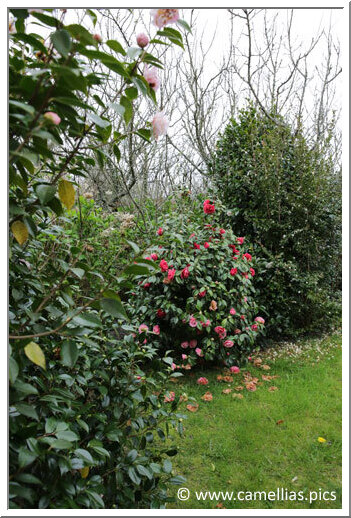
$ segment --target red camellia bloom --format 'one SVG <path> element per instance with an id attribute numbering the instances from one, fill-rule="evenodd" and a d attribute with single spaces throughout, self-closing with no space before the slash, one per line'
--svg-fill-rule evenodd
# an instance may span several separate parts
<path id="1" fill-rule="evenodd" d="M 198 296 L 202 298 L 203 296 L 204 298 L 206 294 L 206 290 L 202 290 L 204 291 L 199 292 Z"/>
<path id="2" fill-rule="evenodd" d="M 145 283 L 144 282 L 143 288 L 146 289 L 150 287 L 151 283 L 147 283 L 149 282 Z"/>
<path id="3" fill-rule="evenodd" d="M 215 205 L 213 204 L 211 204 L 210 200 L 205 200 L 203 204 L 203 209 L 205 214 L 211 214 L 215 212 Z"/>
<path id="4" fill-rule="evenodd" d="M 154 253 L 152 255 L 151 253 L 151 258 L 154 262 L 155 261 L 158 259 L 158 255 Z"/>
<path id="5" fill-rule="evenodd" d="M 256 324 L 253 324 L 251 327 L 251 328 L 253 331 L 257 331 L 258 327 Z"/>
<path id="6" fill-rule="evenodd" d="M 190 273 L 188 267 L 186 267 L 182 270 L 181 274 L 181 278 L 184 279 L 188 278 Z"/>
<path id="7" fill-rule="evenodd" d="M 232 268 L 230 271 L 230 275 L 234 276 L 235 275 L 237 274 L 237 268 Z"/>
<path id="8" fill-rule="evenodd" d="M 166 316 L 166 312 L 164 310 L 160 309 L 158 309 L 157 312 L 157 317 L 160 318 L 164 318 Z"/>
<path id="9" fill-rule="evenodd" d="M 225 338 L 227 333 L 225 328 L 221 326 L 218 326 L 214 328 L 214 331 L 218 334 L 221 339 L 223 339 Z"/>
<path id="10" fill-rule="evenodd" d="M 244 243 L 244 239 L 246 238 L 242 237 L 239 237 L 235 240 L 240 244 L 243 244 Z"/>
<path id="11" fill-rule="evenodd" d="M 200 377 L 199 379 L 198 377 L 197 383 L 200 385 L 207 385 L 209 383 L 208 379 L 204 377 Z"/>
<path id="12" fill-rule="evenodd" d="M 223 235 L 225 234 L 225 230 L 222 228 L 220 228 L 219 232 L 222 236 Z"/>
<path id="13" fill-rule="evenodd" d="M 172 268 L 168 270 L 168 278 L 170 281 L 173 280 L 174 276 L 175 276 L 176 270 L 173 268 Z"/>
<path id="14" fill-rule="evenodd" d="M 196 249 L 200 249 L 200 245 L 196 243 L 194 243 L 194 248 Z"/>
<path id="15" fill-rule="evenodd" d="M 252 258 L 251 254 L 247 253 L 244 253 L 242 257 L 248 261 L 251 261 Z"/>
<path id="16" fill-rule="evenodd" d="M 210 243 L 206 242 L 204 244 L 204 248 L 208 249 L 210 245 L 208 244 Z"/>
<path id="17" fill-rule="evenodd" d="M 242 272 L 242 274 L 247 280 L 248 278 L 248 273 Z"/>
<path id="18" fill-rule="evenodd" d="M 162 272 L 166 272 L 168 269 L 168 264 L 165 260 L 161 260 L 159 264 L 160 268 L 161 268 Z"/>
<path id="19" fill-rule="evenodd" d="M 250 268 L 250 272 L 252 276 L 255 276 L 255 270 L 252 268 Z"/>
<path id="20" fill-rule="evenodd" d="M 163 231 L 164 232 L 162 228 L 161 227 L 157 230 L 157 234 L 160 236 L 163 235 Z"/>

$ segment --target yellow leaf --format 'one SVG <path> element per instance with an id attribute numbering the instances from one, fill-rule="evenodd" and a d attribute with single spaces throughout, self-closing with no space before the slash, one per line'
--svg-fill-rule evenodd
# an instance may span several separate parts
<path id="1" fill-rule="evenodd" d="M 72 183 L 66 180 L 60 180 L 58 191 L 59 197 L 61 201 L 69 211 L 74 205 L 75 199 L 75 191 L 73 186 Z"/>
<path id="2" fill-rule="evenodd" d="M 87 466 L 85 467 L 84 467 L 79 470 L 81 474 L 81 476 L 83 479 L 87 478 L 87 477 L 89 473 L 89 469 L 91 469 Z"/>
<path id="3" fill-rule="evenodd" d="M 15 238 L 20 245 L 22 245 L 27 241 L 28 237 L 28 230 L 25 224 L 21 221 L 15 221 L 11 226 L 11 230 Z"/>
<path id="4" fill-rule="evenodd" d="M 318 442 L 322 443 L 327 442 L 325 438 L 321 437 L 318 437 Z"/>
<path id="5" fill-rule="evenodd" d="M 41 367 L 44 369 L 46 368 L 46 363 L 44 354 L 42 350 L 39 345 L 34 342 L 29 342 L 24 349 L 26 355 L 32 362 Z"/>

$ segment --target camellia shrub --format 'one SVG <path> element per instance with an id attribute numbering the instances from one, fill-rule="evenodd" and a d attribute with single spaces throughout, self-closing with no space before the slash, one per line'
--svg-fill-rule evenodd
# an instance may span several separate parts
<path id="1" fill-rule="evenodd" d="M 147 343 L 149 335 L 158 337 L 160 350 L 171 349 L 175 360 L 174 368 L 190 368 L 200 361 L 224 362 L 229 366 L 244 359 L 254 347 L 257 339 L 263 331 L 264 319 L 259 316 L 255 298 L 255 261 L 250 252 L 251 248 L 245 237 L 233 234 L 232 229 L 222 228 L 216 223 L 217 209 L 214 203 L 209 200 L 204 201 L 200 215 L 198 204 L 187 208 L 178 206 L 178 214 L 169 216 L 157 231 L 159 245 L 149 249 L 147 257 L 158 265 L 158 270 L 140 282 L 137 290 L 133 290 L 130 295 L 131 313 L 144 321 L 145 343 Z"/>
<path id="2" fill-rule="evenodd" d="M 150 52 L 163 38 L 182 46 L 182 34 L 163 26 L 179 21 L 178 9 L 157 9 L 152 14 L 157 36 L 155 43 L 145 35 L 136 36 L 137 47 L 125 48 L 116 40 L 105 41 L 79 23 L 65 23 L 66 9 L 11 9 L 9 67 L 9 220 L 10 271 L 9 308 L 9 503 L 10 509 L 117 508 L 165 508 L 170 484 L 184 483 L 184 478 L 175 476 L 170 458 L 177 452 L 171 441 L 173 430 L 182 431 L 182 415 L 177 413 L 178 397 L 170 398 L 165 388 L 170 376 L 175 376 L 169 354 L 159 355 L 157 345 L 150 340 L 145 345 L 137 320 L 131 323 L 120 296 L 123 290 L 131 290 L 136 281 L 155 270 L 153 262 L 144 259 L 137 245 L 116 240 L 111 247 L 112 261 L 98 264 L 89 254 L 100 252 L 89 241 L 91 234 L 84 229 L 84 210 L 79 211 L 78 231 L 67 232 L 78 223 L 70 212 L 75 207 L 78 181 L 97 160 L 103 168 L 106 149 L 120 157 L 118 142 L 130 133 L 147 143 L 164 135 L 167 129 L 166 115 L 157 112 L 147 127 L 131 129 L 129 125 L 135 109 L 134 100 L 140 96 L 157 104 L 154 88 L 142 74 L 145 64 L 163 66 Z M 114 73 L 118 88 L 112 105 L 99 95 L 107 74 Z M 100 224 L 93 217 L 85 223 L 103 231 L 106 221 Z M 98 14 L 89 9 L 83 13 L 96 25 Z M 46 40 L 29 29 L 36 25 L 48 36 Z M 116 127 L 116 119 L 110 116 L 114 110 L 124 121 Z"/>

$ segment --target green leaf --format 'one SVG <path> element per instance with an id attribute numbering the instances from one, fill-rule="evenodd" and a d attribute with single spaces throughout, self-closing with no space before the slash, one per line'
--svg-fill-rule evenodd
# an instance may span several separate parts
<path id="1" fill-rule="evenodd" d="M 70 449 L 72 448 L 72 444 L 70 441 L 63 439 L 57 439 L 52 442 L 51 447 L 52 448 L 61 450 L 62 449 Z"/>
<path id="2" fill-rule="evenodd" d="M 124 271 L 123 273 L 126 275 L 134 275 L 132 276 L 139 275 L 148 275 L 150 274 L 150 270 L 148 267 L 139 265 L 137 264 L 132 264 L 134 265 L 129 265 Z"/>
<path id="3" fill-rule="evenodd" d="M 124 93 L 128 98 L 128 99 L 132 100 L 137 98 L 138 96 L 138 92 L 137 88 L 133 87 L 130 87 L 126 89 Z"/>
<path id="4" fill-rule="evenodd" d="M 97 327 L 101 327 L 101 322 L 97 315 L 96 315 L 92 313 L 81 313 L 81 314 L 74 317 L 73 321 L 77 324 L 83 326 L 95 328 Z"/>
<path id="5" fill-rule="evenodd" d="M 106 128 L 111 125 L 111 122 L 107 120 L 101 118 L 101 117 L 94 113 L 89 113 L 86 117 L 98 126 L 102 128 Z"/>
<path id="6" fill-rule="evenodd" d="M 135 243 L 131 241 L 127 240 L 126 241 L 131 247 L 136 254 L 140 254 L 140 250 L 139 246 Z"/>
<path id="7" fill-rule="evenodd" d="M 25 346 L 24 351 L 27 357 L 35 364 L 43 368 L 44 369 L 46 369 L 45 355 L 39 345 L 34 342 L 31 342 Z"/>
<path id="8" fill-rule="evenodd" d="M 74 206 L 75 198 L 75 191 L 73 186 L 72 183 L 67 180 L 61 179 L 59 183 L 58 190 L 58 192 L 60 200 L 63 204 L 69 210 Z"/>
<path id="9" fill-rule="evenodd" d="M 163 468 L 164 472 L 168 474 L 172 472 L 172 462 L 167 459 L 165 459 L 163 463 Z"/>
<path id="10" fill-rule="evenodd" d="M 85 45 L 90 45 L 95 46 L 95 41 L 93 37 L 89 31 L 82 26 L 77 24 L 72 24 L 67 26 L 66 25 L 66 30 L 76 39 L 82 44 Z"/>
<path id="11" fill-rule="evenodd" d="M 42 205 L 44 205 L 51 200 L 55 196 L 56 190 L 56 186 L 45 184 L 40 184 L 35 187 L 35 191 Z"/>
<path id="12" fill-rule="evenodd" d="M 107 41 L 106 42 L 107 46 L 113 50 L 118 53 L 121 53 L 122 55 L 126 55 L 126 53 L 124 49 L 120 43 L 118 41 L 114 40 L 109 40 Z"/>
<path id="13" fill-rule="evenodd" d="M 83 449 L 76 449 L 74 452 L 77 457 L 90 464 L 93 464 L 94 462 L 94 461 L 91 455 L 87 450 Z"/>
<path id="14" fill-rule="evenodd" d="M 65 341 L 62 346 L 60 351 L 61 359 L 62 363 L 66 366 L 70 367 L 70 368 L 74 367 L 79 355 L 79 351 L 77 345 L 73 342 L 71 342 Z"/>
<path id="15" fill-rule="evenodd" d="M 9 378 L 12 385 L 15 382 L 19 372 L 19 368 L 17 363 L 14 358 L 10 357 L 9 360 Z"/>
<path id="16" fill-rule="evenodd" d="M 147 142 L 150 142 L 151 135 L 151 131 L 149 129 L 141 128 L 137 130 L 136 133 L 138 135 L 144 140 Z"/>
<path id="17" fill-rule="evenodd" d="M 13 100 L 9 100 L 9 103 L 10 107 L 13 106 L 21 109 L 25 111 L 31 115 L 32 116 L 36 115 L 35 114 L 35 108 L 32 106 L 26 103 L 21 102 Z"/>
<path id="18" fill-rule="evenodd" d="M 114 299 L 110 298 L 105 298 L 100 301 L 101 310 L 102 309 L 110 315 L 115 317 L 117 318 L 121 318 L 127 320 L 129 320 L 126 312 L 121 301 L 119 300 Z"/>
<path id="19" fill-rule="evenodd" d="M 18 412 L 21 414 L 34 419 L 38 421 L 39 419 L 38 415 L 34 407 L 28 404 L 24 403 L 16 403 L 15 405 Z"/>
<path id="20" fill-rule="evenodd" d="M 111 108 L 122 117 L 124 116 L 125 111 L 125 107 L 115 103 L 111 103 L 109 106 L 109 108 Z"/>
<path id="21" fill-rule="evenodd" d="M 150 470 L 145 467 L 141 465 L 137 465 L 136 468 L 140 475 L 145 476 L 150 480 L 153 478 L 153 474 Z"/>
<path id="22" fill-rule="evenodd" d="M 43 23 L 51 27 L 58 27 L 59 24 L 59 20 L 46 14 L 42 13 L 31 13 L 33 14 L 31 15 L 39 20 Z"/>
<path id="23" fill-rule="evenodd" d="M 57 420 L 55 418 L 51 417 L 45 420 L 45 432 L 47 433 L 51 433 L 55 431 L 56 429 L 57 424 Z"/>
<path id="24" fill-rule="evenodd" d="M 134 449 L 129 451 L 126 457 L 126 462 L 131 463 L 133 463 L 136 459 L 138 455 L 138 454 L 137 450 Z"/>
<path id="25" fill-rule="evenodd" d="M 85 270 L 84 270 L 81 268 L 80 268 L 73 267 L 69 269 L 80 279 L 82 279 L 83 278 L 85 274 Z"/>
<path id="26" fill-rule="evenodd" d="M 26 447 L 22 446 L 21 448 L 20 446 L 18 457 L 19 467 L 22 468 L 30 464 L 36 459 L 38 455 L 36 453 L 29 451 Z"/>
<path id="27" fill-rule="evenodd" d="M 72 42 L 70 36 L 70 34 L 66 31 L 68 30 L 61 29 L 51 34 L 51 40 L 55 49 L 59 52 L 62 56 L 67 57 L 70 51 L 72 46 Z"/>
<path id="28" fill-rule="evenodd" d="M 132 60 L 134 60 L 143 52 L 141 48 L 137 47 L 129 47 L 127 51 L 127 53 L 128 57 Z"/>
<path id="29" fill-rule="evenodd" d="M 64 430 L 66 431 L 60 431 L 56 433 L 56 437 L 59 439 L 62 439 L 71 442 L 77 441 L 80 439 L 78 435 L 75 433 L 69 430 Z"/>
<path id="30" fill-rule="evenodd" d="M 134 484 L 139 485 L 140 485 L 141 481 L 140 477 L 137 474 L 134 468 L 133 467 L 129 467 L 128 469 L 128 473 L 129 477 Z"/>
<path id="31" fill-rule="evenodd" d="M 15 476 L 16 480 L 23 482 L 27 484 L 43 485 L 43 483 L 35 476 L 31 474 L 27 473 L 21 473 Z"/>
<path id="32" fill-rule="evenodd" d="M 132 104 L 127 97 L 123 96 L 122 95 L 120 102 L 120 103 L 125 109 L 124 115 L 124 119 L 127 125 L 128 125 L 133 115 L 133 108 Z"/>
<path id="33" fill-rule="evenodd" d="M 178 19 L 177 22 L 177 24 L 181 25 L 186 31 L 190 33 L 192 32 L 190 27 L 188 23 L 185 21 L 181 19 Z"/>

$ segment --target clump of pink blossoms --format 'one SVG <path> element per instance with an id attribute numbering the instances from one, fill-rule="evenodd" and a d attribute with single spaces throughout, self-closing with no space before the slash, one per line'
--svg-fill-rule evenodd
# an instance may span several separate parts
<path id="1" fill-rule="evenodd" d="M 177 9 L 153 9 L 149 12 L 153 18 L 153 23 L 159 28 L 161 28 L 169 24 L 175 23 L 178 21 L 179 17 L 179 10 Z"/>
<path id="2" fill-rule="evenodd" d="M 153 134 L 156 140 L 162 135 L 166 135 L 168 130 L 169 124 L 169 122 L 167 118 L 163 113 L 164 112 L 157 112 L 152 121 Z"/>
<path id="3" fill-rule="evenodd" d="M 144 77 L 150 86 L 154 91 L 157 91 L 160 85 L 160 80 L 158 76 L 156 67 L 145 67 L 144 72 Z"/>

